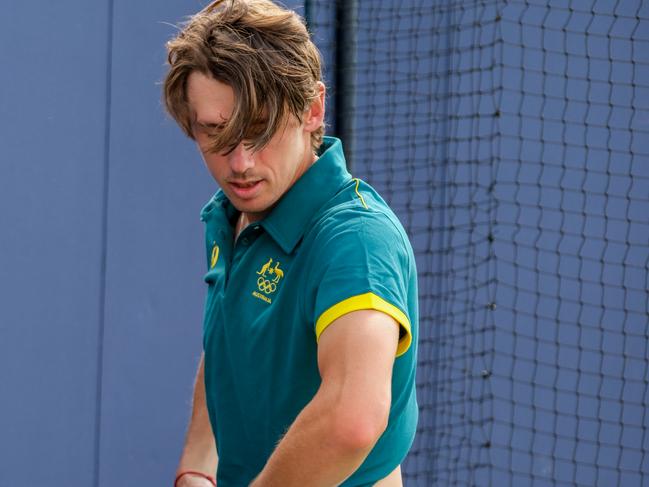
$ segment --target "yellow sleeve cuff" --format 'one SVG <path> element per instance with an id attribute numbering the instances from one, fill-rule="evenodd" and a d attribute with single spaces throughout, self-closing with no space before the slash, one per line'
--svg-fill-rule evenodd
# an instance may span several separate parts
<path id="1" fill-rule="evenodd" d="M 368 309 L 372 309 L 386 313 L 397 321 L 405 332 L 399 341 L 396 354 L 397 357 L 405 353 L 411 345 L 412 339 L 411 325 L 407 316 L 398 308 L 373 293 L 369 292 L 364 294 L 351 297 L 344 300 L 332 306 L 321 314 L 316 323 L 316 338 L 318 341 L 323 331 L 333 322 L 340 317 L 348 313 L 359 310 Z"/>

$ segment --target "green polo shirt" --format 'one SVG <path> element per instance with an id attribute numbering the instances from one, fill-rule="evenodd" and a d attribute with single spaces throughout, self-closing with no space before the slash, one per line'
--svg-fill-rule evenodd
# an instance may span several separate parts
<path id="1" fill-rule="evenodd" d="M 370 485 L 386 476 L 402 462 L 413 441 L 418 415 L 415 390 L 415 375 L 418 328 L 417 286 L 414 256 L 405 232 L 398 220 L 381 197 L 367 184 L 351 176 L 347 171 L 340 140 L 326 137 L 317 160 L 289 190 L 265 219 L 246 227 L 234 244 L 234 228 L 238 213 L 220 190 L 201 211 L 201 219 L 205 222 L 208 271 L 205 277 L 208 287 L 203 327 L 207 404 L 219 454 L 218 487 L 246 486 L 262 469 L 282 436 L 315 394 L 321 382 L 317 364 L 318 338 L 328 325 L 345 313 L 362 309 L 375 309 L 391 315 L 401 325 L 401 334 L 393 370 L 391 411 L 387 428 L 363 464 L 343 485 L 348 486 Z"/>

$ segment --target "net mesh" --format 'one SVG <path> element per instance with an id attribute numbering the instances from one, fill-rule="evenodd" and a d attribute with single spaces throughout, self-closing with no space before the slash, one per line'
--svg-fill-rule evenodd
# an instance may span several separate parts
<path id="1" fill-rule="evenodd" d="M 351 122 L 353 173 L 375 186 L 398 214 L 411 238 L 419 270 L 421 328 L 418 376 L 420 419 L 416 440 L 403 468 L 406 485 L 649 485 L 649 367 L 649 280 L 649 4 L 636 0 L 600 1 L 456 1 L 374 0 L 370 3 L 315 0 L 307 4 L 308 25 L 324 55 L 330 100 L 347 95 L 332 83 L 340 69 L 351 76 L 354 95 L 341 114 Z M 353 45 L 336 46 L 341 5 L 355 9 Z M 355 62 L 345 66 L 335 64 L 335 47 L 355 50 Z M 337 130 L 332 116 L 329 133 Z"/>

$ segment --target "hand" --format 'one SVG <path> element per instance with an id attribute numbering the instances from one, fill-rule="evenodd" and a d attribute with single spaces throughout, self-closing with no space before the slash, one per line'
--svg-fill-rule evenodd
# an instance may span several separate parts
<path id="1" fill-rule="evenodd" d="M 211 481 L 208 480 L 203 477 L 190 473 L 188 473 L 181 476 L 176 483 L 175 487 L 214 487 Z"/>

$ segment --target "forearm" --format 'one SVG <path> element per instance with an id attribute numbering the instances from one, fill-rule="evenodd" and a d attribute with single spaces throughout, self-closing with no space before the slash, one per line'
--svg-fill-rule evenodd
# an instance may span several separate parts
<path id="1" fill-rule="evenodd" d="M 177 471 L 180 472 L 189 470 L 202 472 L 211 475 L 215 474 L 218 460 L 216 450 L 216 445 L 209 419 L 206 403 L 204 376 L 204 365 L 203 356 L 201 358 L 194 387 L 192 413 L 186 436 L 185 443 Z"/>
<path id="2" fill-rule="evenodd" d="M 329 487 L 340 484 L 358 468 L 370 452 L 383 429 L 379 430 L 363 427 L 364 420 L 362 413 L 354 417 L 354 411 L 341 411 L 335 398 L 326 396 L 327 392 L 320 391 L 298 416 L 278 445 L 260 474 L 252 483 L 251 487 L 298 486 Z"/>

